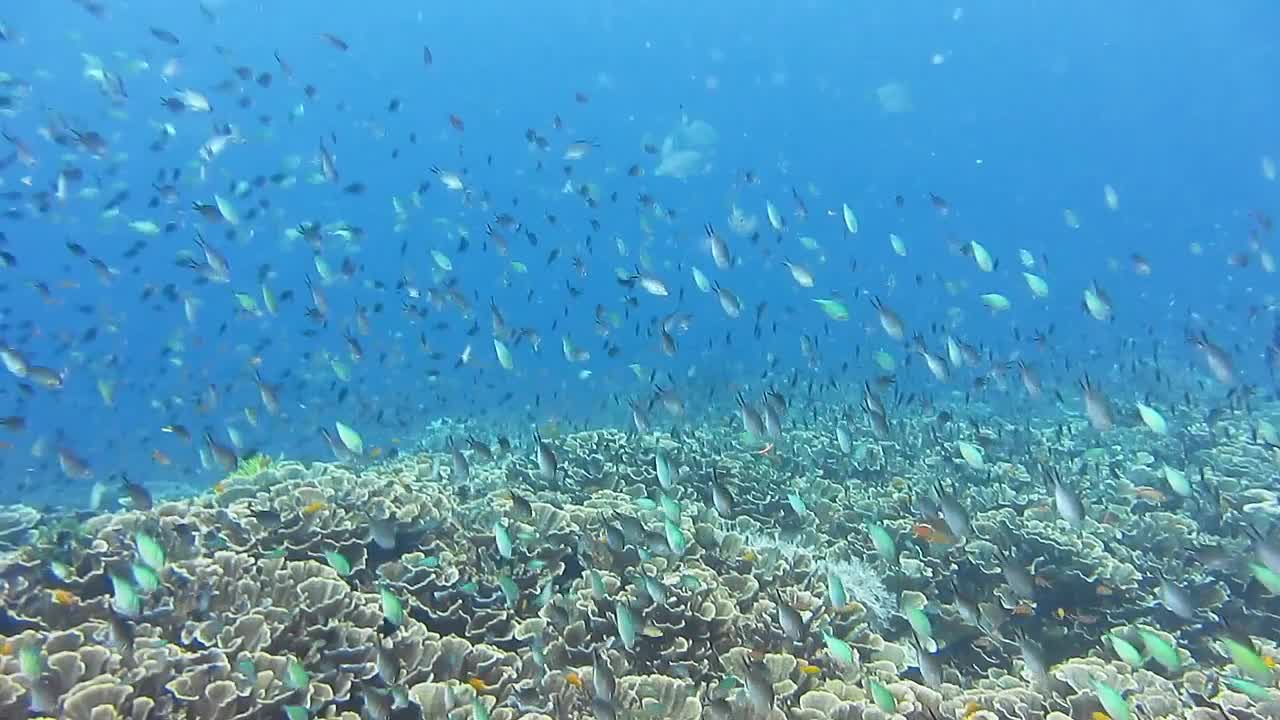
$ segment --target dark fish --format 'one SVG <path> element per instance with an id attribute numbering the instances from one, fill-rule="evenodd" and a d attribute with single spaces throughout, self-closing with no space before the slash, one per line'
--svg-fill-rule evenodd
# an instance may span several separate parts
<path id="1" fill-rule="evenodd" d="M 733 518 L 734 514 L 734 499 L 732 494 L 727 487 L 722 484 L 719 480 L 716 470 L 713 468 L 712 473 L 711 488 L 713 505 L 720 517 L 727 520 Z"/>
<path id="2" fill-rule="evenodd" d="M 132 482 L 126 475 L 122 475 L 122 485 L 121 489 L 131 509 L 146 511 L 153 508 L 153 501 L 150 492 L 141 484 Z"/>
<path id="3" fill-rule="evenodd" d="M 513 491 L 509 491 L 512 503 L 511 512 L 512 516 L 517 519 L 529 521 L 533 519 L 533 509 L 531 503 L 525 498 Z"/>
<path id="4" fill-rule="evenodd" d="M 385 550 L 390 550 L 395 548 L 397 541 L 396 536 L 397 532 L 395 520 L 385 518 L 372 518 L 370 521 L 370 531 L 371 537 L 375 544 L 379 547 Z"/>
<path id="5" fill-rule="evenodd" d="M 171 45 L 176 45 L 180 44 L 179 38 L 173 33 L 164 29 L 156 27 L 150 27 L 150 33 L 157 39 Z"/>
<path id="6" fill-rule="evenodd" d="M 592 684 L 594 698 L 610 701 L 614 698 L 616 690 L 616 679 L 602 649 L 594 653 L 592 659 Z"/>
<path id="7" fill-rule="evenodd" d="M 331 33 L 321 33 L 321 37 L 329 43 L 332 46 L 337 49 L 344 52 L 350 49 L 348 43 L 341 38 Z"/>

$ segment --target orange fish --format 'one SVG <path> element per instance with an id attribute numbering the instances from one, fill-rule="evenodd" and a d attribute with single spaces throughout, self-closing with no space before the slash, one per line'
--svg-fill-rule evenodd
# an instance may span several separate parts
<path id="1" fill-rule="evenodd" d="M 369 453 L 369 457 L 375 459 L 381 456 L 383 451 L 381 447 L 373 447 Z"/>
<path id="2" fill-rule="evenodd" d="M 156 448 L 151 455 L 152 460 L 158 464 L 163 466 L 167 466 L 172 464 L 171 458 L 166 453 Z"/>
<path id="3" fill-rule="evenodd" d="M 213 491 L 217 494 L 222 494 L 228 489 L 229 485 L 228 481 L 224 479 L 216 483 L 213 487 Z"/>
<path id="4" fill-rule="evenodd" d="M 1137 498 L 1155 504 L 1161 504 L 1167 501 L 1168 497 L 1165 493 L 1157 488 L 1146 486 L 1140 486 L 1135 488 L 1134 493 Z"/>
<path id="5" fill-rule="evenodd" d="M 1109 596 L 1114 594 L 1114 590 L 1106 585 L 1099 585 L 1096 589 L 1096 594 L 1103 596 Z"/>
<path id="6" fill-rule="evenodd" d="M 913 527 L 912 533 L 917 539 L 922 540 L 931 544 L 944 544 L 949 545 L 955 543 L 955 539 L 944 529 L 938 526 L 938 521 L 916 523 Z"/>
<path id="7" fill-rule="evenodd" d="M 759 455 L 768 455 L 774 448 L 774 443 L 768 443 L 765 447 L 759 450 L 754 452 Z"/>
<path id="8" fill-rule="evenodd" d="M 321 499 L 308 504 L 301 509 L 301 513 L 304 515 L 309 516 L 313 515 L 323 510 L 327 507 L 327 503 Z"/>
<path id="9" fill-rule="evenodd" d="M 449 121 L 452 127 L 460 132 L 465 130 L 465 126 L 463 119 L 459 116 L 455 114 L 450 114 Z"/>
<path id="10" fill-rule="evenodd" d="M 581 677 L 577 672 L 571 671 L 565 674 L 565 678 L 566 682 L 575 687 L 581 689 L 583 686 L 583 682 Z"/>
<path id="11" fill-rule="evenodd" d="M 466 683 L 473 688 L 478 693 L 482 693 L 488 691 L 489 687 L 484 680 L 478 677 L 472 677 Z"/>
<path id="12" fill-rule="evenodd" d="M 803 661 L 802 662 L 799 669 L 805 674 L 814 675 L 821 673 L 821 668 Z"/>
<path id="13" fill-rule="evenodd" d="M 54 589 L 50 591 L 52 601 L 56 604 L 65 606 L 69 606 L 77 604 L 79 600 L 73 593 L 68 590 L 62 589 Z"/>

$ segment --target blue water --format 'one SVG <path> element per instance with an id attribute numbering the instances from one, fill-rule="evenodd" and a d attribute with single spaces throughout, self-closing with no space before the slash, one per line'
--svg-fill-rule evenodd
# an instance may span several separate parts
<path id="1" fill-rule="evenodd" d="M 198 462 L 203 431 L 226 444 L 228 423 L 240 430 L 249 449 L 308 460 L 332 457 L 318 430 L 340 420 L 360 430 L 369 448 L 410 447 L 436 418 L 480 418 L 483 434 L 525 438 L 533 424 L 626 425 L 628 399 L 648 400 L 651 385 L 627 368 L 634 362 L 680 392 L 698 422 L 730 422 L 735 392 L 785 384 L 792 374 L 837 382 L 822 399 L 855 406 L 879 348 L 897 356 L 899 392 L 958 399 L 974 372 L 939 388 L 912 354 L 880 332 L 868 296 L 880 296 L 941 354 L 951 306 L 954 331 L 993 364 L 1028 356 L 1066 403 L 1043 400 L 1030 412 L 1079 412 L 1075 383 L 1086 369 L 1116 397 L 1173 405 L 1189 390 L 1206 406 L 1221 400 L 1186 333 L 1203 330 L 1232 354 L 1246 383 L 1272 387 L 1263 358 L 1275 318 L 1266 304 L 1277 286 L 1250 249 L 1251 210 L 1274 211 L 1277 188 L 1260 170 L 1262 156 L 1278 156 L 1275 29 L 1280 9 L 1268 2 L 1117 7 L 1112 3 L 971 3 L 963 7 L 902 3 L 557 3 L 515 8 L 509 4 L 210 3 L 212 23 L 192 3 L 109 2 L 104 20 L 62 1 L 6 7 L 0 15 L 11 39 L 0 45 L 0 67 L 31 87 L 2 125 L 34 151 L 38 165 L 9 164 L 0 175 L 18 215 L 0 222 L 16 266 L 3 269 L 4 343 L 38 364 L 65 371 L 65 388 L 25 390 L 8 374 L 0 385 L 4 415 L 25 416 L 27 429 L 6 434 L 0 501 L 85 505 L 91 480 L 65 478 L 54 457 L 60 447 L 86 460 L 96 481 L 127 472 L 134 481 L 208 487 L 223 474 Z M 332 312 L 326 327 L 305 318 L 305 275 L 317 276 L 305 242 L 282 250 L 283 231 L 306 221 L 356 224 L 367 234 L 357 251 L 330 237 L 322 253 L 335 270 L 350 255 L 360 270 L 323 288 Z M 657 159 L 641 150 L 678 126 L 684 113 L 718 132 L 712 172 L 685 181 L 652 175 Z M 431 248 L 447 253 L 474 317 L 447 306 L 422 319 L 403 314 L 399 278 L 434 287 Z M 298 177 L 290 190 L 268 185 L 234 201 L 241 214 L 265 198 L 271 209 L 234 229 L 202 221 L 189 205 L 229 196 L 232 183 L 280 171 Z M 200 230 L 233 267 L 230 284 L 203 284 L 173 261 Z M 542 338 L 541 353 L 514 342 L 515 370 L 496 366 L 488 307 L 492 299 L 511 328 L 532 328 Z M 258 268 L 266 263 L 273 292 L 297 295 L 275 318 L 236 314 L 232 291 L 259 297 Z M 106 158 L 49 143 L 40 129 L 57 120 L 109 139 Z M 614 269 L 634 270 L 643 250 L 672 293 L 660 299 L 618 285 Z M 68 200 L 40 214 L 27 201 L 69 164 L 85 171 Z M 691 282 L 691 263 L 737 292 L 745 306 L 733 322 Z M 509 229 L 510 257 L 483 250 L 485 227 L 499 211 L 513 214 L 540 240 L 532 247 L 521 230 Z M 653 319 L 679 309 L 695 317 L 674 359 L 659 352 Z M 1048 259 L 1049 300 L 1033 303 L 1019 275 L 1018 248 Z M 82 73 L 86 52 L 123 78 L 128 97 L 115 108 Z M 246 138 L 200 170 L 198 152 L 216 124 L 235 124 Z M 1148 357 L 1155 345 L 1177 386 L 1126 378 L 1116 369 Z M 1112 296 L 1116 320 L 1100 324 L 1081 311 L 1081 292 L 1094 280 Z M 716 272 L 702 237 L 706 221 L 728 236 L 739 266 Z M 208 95 L 214 112 L 170 115 L 158 100 L 186 87 Z M 169 285 L 202 303 L 196 324 L 187 323 L 180 303 L 138 300 L 145 286 Z M 343 337 L 357 303 L 372 310 L 362 361 L 351 361 Z M 274 418 L 262 409 L 249 360 L 257 354 L 263 379 L 278 384 L 284 413 Z M 432 183 L 404 232 L 395 232 L 391 196 L 404 200 L 424 180 Z M 148 209 L 157 172 L 181 168 L 178 202 Z M 759 245 L 728 233 L 730 204 L 760 217 Z M 989 276 L 948 246 L 978 239 L 1001 263 Z M 626 318 L 610 337 L 617 356 L 609 358 L 593 328 L 596 305 Z M 891 81 L 910 89 L 911 112 L 884 112 L 875 91 Z M 108 285 L 62 246 L 69 239 L 120 272 Z M 337 158 L 340 183 L 311 184 L 322 138 Z M 840 295 L 853 313 L 848 323 L 827 323 L 811 299 Z M 797 288 L 778 262 L 802 259 L 819 277 L 815 289 Z M 432 165 L 465 173 L 471 204 L 430 174 Z M 570 164 L 572 181 L 601 187 L 599 208 L 561 191 Z M 809 371 L 800 355 L 800 334 L 819 335 L 823 366 Z M 991 404 L 1029 411 L 1014 374 Z M 993 318 L 977 299 L 985 291 L 1006 294 L 1014 308 Z M 175 222 L 174 232 L 143 239 L 126 221 Z M 570 366 L 559 351 L 565 333 L 593 357 Z M 764 219 L 766 199 L 789 217 L 780 241 Z M 122 188 L 131 192 L 114 221 L 99 218 L 104 202 Z M 575 139 L 597 143 L 588 157 L 568 164 L 560 156 Z M 838 212 L 842 202 L 857 210 L 861 232 L 846 238 Z M 269 90 L 232 74 L 240 64 L 275 77 Z M 676 215 L 666 222 L 636 203 L 642 192 Z M 327 353 L 353 367 L 350 383 L 335 380 Z M 1055 326 L 1049 350 L 1035 352 L 1026 338 Z M 160 153 L 148 149 L 167 121 L 177 134 Z M 1140 278 L 1131 271 L 1130 254 L 1146 256 L 1155 272 Z M 218 408 L 201 413 L 197 394 L 216 386 Z M 798 244 L 805 234 L 823 244 L 825 263 Z M 183 424 L 196 436 L 186 444 L 159 428 Z M 807 222 L 794 217 L 793 186 L 809 206 Z M 158 41 L 147 28 L 160 27 L 181 38 L 177 47 Z M 527 146 L 529 127 L 551 141 L 545 152 Z M 98 379 L 115 381 L 114 405 L 103 404 Z M 767 301 L 760 339 L 751 336 L 756 306 Z M 167 83 L 159 69 L 173 57 L 182 73 Z M 890 231 L 907 241 L 907 258 L 891 252 Z M 947 199 L 947 217 L 929 206 L 929 192 Z M 149 244 L 134 260 L 121 255 L 138 238 Z M 320 33 L 338 34 L 351 48 L 339 52 Z M 1103 204 L 1108 183 L 1119 193 L 1118 210 Z M 575 254 L 588 266 L 586 279 L 568 267 Z M 368 186 L 358 197 L 340 190 L 355 180 Z M 1253 260 L 1241 269 L 1226 259 L 1243 251 Z M 1068 207 L 1081 218 L 1078 230 L 1062 221 Z M 467 343 L 475 360 L 454 367 Z M 272 53 L 295 70 L 286 80 Z M 48 284 L 47 303 L 30 285 Z M 638 162 L 649 174 L 626 177 Z"/>

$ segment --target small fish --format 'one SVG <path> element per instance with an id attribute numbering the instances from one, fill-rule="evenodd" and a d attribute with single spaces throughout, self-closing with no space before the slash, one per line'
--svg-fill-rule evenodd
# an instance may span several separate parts
<path id="1" fill-rule="evenodd" d="M 1113 720 L 1131 720 L 1133 716 L 1131 707 L 1129 702 L 1119 690 L 1101 680 L 1093 680 L 1093 686 L 1106 713 Z"/>
<path id="2" fill-rule="evenodd" d="M 135 545 L 139 558 L 149 567 L 157 572 L 162 571 L 166 563 L 166 553 L 162 545 L 148 533 L 139 531 L 135 535 Z"/>
<path id="3" fill-rule="evenodd" d="M 336 35 L 326 32 L 319 35 L 331 46 L 341 51 L 345 52 L 349 50 L 349 44 L 344 40 Z"/>
<path id="4" fill-rule="evenodd" d="M 748 665 L 745 678 L 747 689 L 747 694 L 753 710 L 760 716 L 766 715 L 774 709 L 776 701 L 775 691 L 766 666 L 761 662 L 752 662 Z"/>
<path id="5" fill-rule="evenodd" d="M 389 626 L 393 628 L 398 628 L 403 624 L 405 617 L 405 613 L 402 600 L 387 586 L 383 585 L 379 590 L 381 607 L 384 619 Z"/>
<path id="6" fill-rule="evenodd" d="M 504 522 L 500 519 L 494 523 L 494 532 L 496 545 L 500 556 L 505 559 L 511 559 L 514 553 L 512 537 Z"/>
<path id="7" fill-rule="evenodd" d="M 1109 401 L 1090 380 L 1086 374 L 1080 381 L 1087 416 L 1092 427 L 1099 431 L 1108 431 L 1114 428 L 1114 421 Z"/>
<path id="8" fill-rule="evenodd" d="M 539 474 L 544 480 L 553 481 L 558 477 L 558 459 L 551 445 L 543 440 L 539 432 L 535 430 L 534 437 L 537 453 L 537 458 Z"/>
<path id="9" fill-rule="evenodd" d="M 334 551 L 325 551 L 324 556 L 330 567 L 341 577 L 347 577 L 352 571 L 352 567 L 350 563 L 340 552 Z"/>
<path id="10" fill-rule="evenodd" d="M 779 623 L 783 629 L 784 633 L 793 641 L 800 642 L 806 634 L 807 628 L 800 613 L 786 603 L 782 597 L 781 592 L 775 588 L 775 595 L 777 603 Z"/>
<path id="11" fill-rule="evenodd" d="M 619 639 L 628 651 L 633 651 L 636 645 L 637 631 L 636 621 L 631 607 L 625 599 L 620 599 L 615 604 L 615 619 Z"/>
<path id="12" fill-rule="evenodd" d="M 877 312 L 879 323 L 886 334 L 896 341 L 902 342 L 905 337 L 905 326 L 900 316 L 893 310 L 886 305 L 877 297 L 873 297 L 872 304 Z"/>
<path id="13" fill-rule="evenodd" d="M 724 519 L 728 520 L 734 518 L 734 499 L 732 494 L 728 488 L 720 482 L 715 469 L 713 467 L 711 483 L 712 504 L 719 516 Z"/>

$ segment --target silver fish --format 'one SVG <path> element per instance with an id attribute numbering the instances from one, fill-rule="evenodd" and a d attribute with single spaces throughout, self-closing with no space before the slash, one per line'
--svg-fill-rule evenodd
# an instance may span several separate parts
<path id="1" fill-rule="evenodd" d="M 746 402 L 740 392 L 737 397 L 737 401 L 744 430 L 757 439 L 763 439 L 766 435 L 766 431 L 763 419 L 758 411 Z"/>
<path id="2" fill-rule="evenodd" d="M 936 487 L 939 506 L 944 521 L 952 535 L 961 540 L 967 539 L 973 532 L 969 513 L 962 503 L 956 498 L 944 492 L 940 482 Z"/>
<path id="3" fill-rule="evenodd" d="M 798 642 L 804 638 L 806 628 L 802 617 L 798 611 L 786 604 L 780 592 L 775 589 L 778 607 L 778 614 L 779 622 L 785 633 L 792 640 Z"/>
<path id="4" fill-rule="evenodd" d="M 599 699 L 612 700 L 616 691 L 616 680 L 603 650 L 593 653 L 592 664 L 592 685 L 594 696 Z"/>
<path id="5" fill-rule="evenodd" d="M 537 449 L 537 459 L 539 470 L 539 474 L 544 480 L 553 481 L 557 477 L 558 469 L 558 461 L 553 449 L 549 444 L 543 441 L 539 433 L 535 431 L 534 438 Z"/>
<path id="6" fill-rule="evenodd" d="M 1048 478 L 1053 491 L 1055 507 L 1059 515 L 1073 527 L 1078 529 L 1083 523 L 1085 518 L 1085 510 L 1080 497 L 1074 489 L 1062 482 L 1060 475 L 1052 469 L 1048 469 L 1044 471 Z"/>
<path id="7" fill-rule="evenodd" d="M 1094 430 L 1105 431 L 1111 430 L 1114 426 L 1114 420 L 1109 402 L 1105 396 L 1094 386 L 1086 374 L 1080 382 L 1080 386 L 1083 392 L 1086 414 Z"/>

